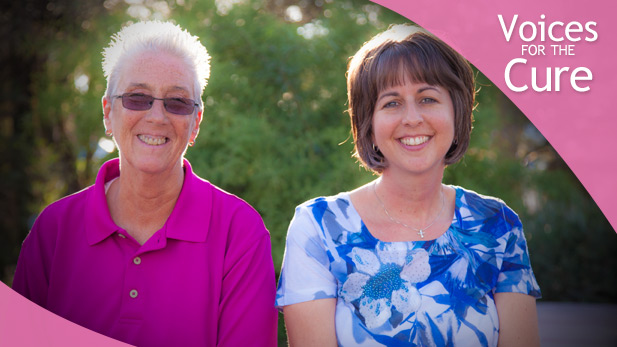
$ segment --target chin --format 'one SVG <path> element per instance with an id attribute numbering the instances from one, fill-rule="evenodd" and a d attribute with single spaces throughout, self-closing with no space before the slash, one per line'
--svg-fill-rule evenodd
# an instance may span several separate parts
<path id="1" fill-rule="evenodd" d="M 171 169 L 175 166 L 179 164 L 181 167 L 182 158 L 172 162 L 168 161 L 164 161 L 159 158 L 139 158 L 138 160 L 124 161 L 120 161 L 123 165 L 122 168 L 130 167 L 130 168 L 142 173 L 149 174 L 157 174 Z"/>

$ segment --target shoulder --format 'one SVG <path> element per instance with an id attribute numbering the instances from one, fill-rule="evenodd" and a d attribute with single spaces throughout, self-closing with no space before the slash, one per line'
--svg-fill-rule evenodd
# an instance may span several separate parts
<path id="1" fill-rule="evenodd" d="M 216 210 L 229 212 L 246 214 L 248 215 L 259 216 L 256 210 L 246 201 L 232 193 L 231 193 L 200 177 L 194 173 L 191 173 L 193 177 L 190 188 L 192 190 L 191 194 L 195 197 L 201 200 L 210 198 L 212 203 L 212 209 L 216 212 Z"/>
<path id="2" fill-rule="evenodd" d="M 319 240 L 328 244 L 331 242 L 340 243 L 345 242 L 351 234 L 356 234 L 362 230 L 362 222 L 349 199 L 348 193 L 341 193 L 333 196 L 318 197 L 307 201 L 297 207 L 295 213 L 288 230 L 288 238 L 292 238 L 309 239 L 315 241 Z"/>
<path id="3" fill-rule="evenodd" d="M 61 220 L 65 220 L 72 217 L 80 217 L 86 209 L 89 196 L 93 193 L 93 186 L 90 186 L 82 190 L 73 194 L 64 197 L 56 201 L 45 207 L 38 217 L 36 223 L 46 222 L 45 223 Z"/>
<path id="4" fill-rule="evenodd" d="M 57 241 L 67 235 L 72 236 L 79 232 L 80 228 L 83 224 L 83 220 L 87 210 L 87 202 L 92 186 L 81 191 L 62 198 L 45 207 L 36 219 L 22 246 L 22 254 L 30 247 L 34 247 L 38 252 L 42 252 L 50 256 L 57 245 Z"/>
<path id="5" fill-rule="evenodd" d="M 301 204 L 296 207 L 296 215 L 303 213 L 308 213 L 313 216 L 316 220 L 320 220 L 329 215 L 332 216 L 337 216 L 346 217 L 349 215 L 349 211 L 352 206 L 349 197 L 348 193 L 341 193 L 331 196 L 324 196 L 313 198 Z"/>
<path id="6" fill-rule="evenodd" d="M 243 199 L 214 185 L 210 185 L 212 186 L 214 206 L 215 209 L 223 209 L 231 211 L 233 215 L 244 219 L 248 218 L 248 219 L 261 222 L 262 219 L 258 211 L 251 205 Z"/>
<path id="7" fill-rule="evenodd" d="M 454 187 L 456 190 L 456 207 L 455 214 L 457 226 L 460 230 L 466 230 L 475 235 L 475 239 L 482 240 L 487 243 L 493 243 L 496 241 L 500 243 L 522 234 L 522 223 L 518 215 L 501 199 L 480 194 L 471 190 L 466 189 L 459 187 Z"/>
<path id="8" fill-rule="evenodd" d="M 202 213 L 209 213 L 210 217 L 217 225 L 226 225 L 230 233 L 239 232 L 244 235 L 251 233 L 255 236 L 261 236 L 269 234 L 264 224 L 262 217 L 256 209 L 243 199 L 195 175 L 195 182 L 192 186 L 194 191 L 190 194 L 197 199 L 203 201 L 202 206 Z"/>
<path id="9" fill-rule="evenodd" d="M 454 187 L 456 191 L 456 201 L 457 213 L 460 213 L 463 218 L 479 220 L 500 220 L 510 226 L 520 226 L 521 222 L 517 214 L 502 200 L 498 198 L 477 193 L 477 192 L 460 187 Z"/>

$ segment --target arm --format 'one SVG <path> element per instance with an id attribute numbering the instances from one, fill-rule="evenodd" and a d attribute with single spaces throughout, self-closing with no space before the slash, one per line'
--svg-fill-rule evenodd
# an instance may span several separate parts
<path id="1" fill-rule="evenodd" d="M 283 308 L 289 344 L 291 347 L 316 346 L 321 346 L 325 347 L 332 346 L 337 346 L 337 341 L 335 331 L 335 318 L 336 298 L 328 298 L 326 299 L 314 300 L 290 305 Z"/>
<path id="2" fill-rule="evenodd" d="M 290 346 L 337 346 L 337 340 L 335 330 L 335 314 L 337 299 L 337 280 L 329 269 L 330 262 L 326 247 L 319 231 L 319 226 L 315 224 L 312 211 L 303 206 L 299 206 L 290 224 L 286 242 L 286 248 L 280 277 L 276 304 L 283 310 Z"/>
<path id="3" fill-rule="evenodd" d="M 499 332 L 498 347 L 521 346 L 540 346 L 537 315 L 535 298 L 529 295 L 517 293 L 495 293 L 494 297 L 499 319 Z"/>
<path id="4" fill-rule="evenodd" d="M 226 256 L 226 262 L 230 261 L 230 267 L 226 272 L 223 279 L 221 298 L 219 306 L 218 336 L 217 346 L 277 346 L 277 325 L 278 315 L 274 306 L 275 294 L 275 277 L 273 264 L 271 256 L 270 238 L 266 230 L 261 230 L 262 235 L 259 239 L 251 238 L 244 241 L 234 240 L 240 242 L 229 244 L 235 249 Z M 259 220 L 260 225 L 254 228 L 265 229 Z M 252 233 L 245 230 L 246 234 Z"/>
<path id="5" fill-rule="evenodd" d="M 508 226 L 509 230 L 505 235 L 506 241 L 502 266 L 494 296 L 495 303 L 497 308 L 499 323 L 499 334 L 498 343 L 499 347 L 518 346 L 540 346 L 539 338 L 538 323 L 535 299 L 541 296 L 540 290 L 531 267 L 527 245 L 520 220 L 516 214 L 508 208 L 504 208 L 504 219 L 509 222 Z"/>

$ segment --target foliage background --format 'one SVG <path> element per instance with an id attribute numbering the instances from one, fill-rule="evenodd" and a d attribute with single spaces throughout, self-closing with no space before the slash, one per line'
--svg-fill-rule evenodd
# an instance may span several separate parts
<path id="1" fill-rule="evenodd" d="M 160 0 L 27 0 L 20 2 L 2 2 L 0 14 L 0 86 L 0 156 L 0 277 L 10 286 L 21 242 L 41 209 L 52 201 L 92 184 L 101 162 L 117 155 L 102 150 L 106 146 L 100 100 L 105 90 L 100 51 L 123 24 L 142 19 L 172 20 L 201 38 L 212 56 L 212 77 L 203 97 L 206 105 L 200 137 L 186 155 L 199 175 L 248 201 L 261 213 L 272 235 L 273 259 L 278 273 L 283 256 L 286 228 L 296 205 L 310 198 L 350 190 L 375 178 L 351 158 L 352 146 L 346 109 L 345 73 L 347 60 L 366 40 L 392 23 L 409 22 L 404 18 L 366 0 Z M 573 174 L 539 132 L 495 86 L 478 71 L 479 100 L 470 149 L 462 161 L 448 168 L 443 181 L 502 198 L 519 214 L 525 226 L 532 263 L 545 300 L 617 303 L 617 235 Z"/>

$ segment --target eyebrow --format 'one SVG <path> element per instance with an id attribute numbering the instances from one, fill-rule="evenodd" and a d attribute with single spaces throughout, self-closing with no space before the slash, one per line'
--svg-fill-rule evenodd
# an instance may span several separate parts
<path id="1" fill-rule="evenodd" d="M 380 95 L 376 101 L 378 102 L 382 99 L 386 97 L 394 96 L 398 96 L 401 94 L 396 91 L 389 91 L 391 92 L 387 92 Z M 416 92 L 421 93 L 427 90 L 433 90 L 437 92 L 440 92 L 438 88 L 436 86 L 432 86 L 428 85 L 430 86 L 423 87 L 417 90 L 419 91 Z"/>
<path id="2" fill-rule="evenodd" d="M 390 91 L 392 92 L 387 92 L 380 95 L 376 101 L 379 102 L 381 99 L 392 96 L 397 96 L 401 95 L 399 93 L 395 91 Z"/>
<path id="3" fill-rule="evenodd" d="M 440 92 L 438 88 L 434 86 L 426 86 L 428 87 L 423 87 L 418 90 L 418 92 L 423 92 L 427 90 L 434 90 L 438 92 Z"/>
<path id="4" fill-rule="evenodd" d="M 131 88 L 135 87 L 142 88 L 151 89 L 150 85 L 149 85 L 145 83 L 130 83 L 128 87 L 132 87 Z M 190 91 L 186 88 L 181 86 L 172 86 L 170 90 L 172 91 L 176 91 L 176 90 L 189 92 Z"/>
<path id="5" fill-rule="evenodd" d="M 150 89 L 150 86 L 148 84 L 142 83 L 131 83 L 127 86 L 130 87 L 138 87 Z"/>

